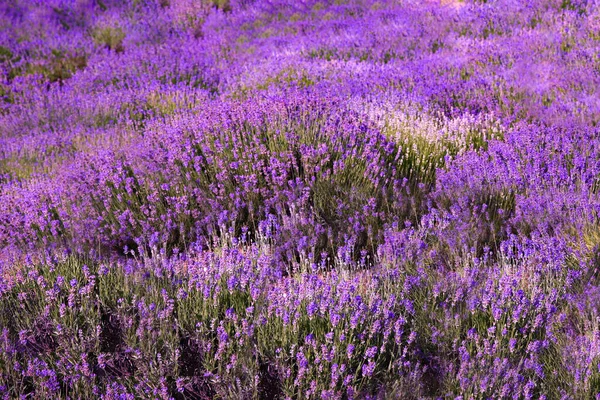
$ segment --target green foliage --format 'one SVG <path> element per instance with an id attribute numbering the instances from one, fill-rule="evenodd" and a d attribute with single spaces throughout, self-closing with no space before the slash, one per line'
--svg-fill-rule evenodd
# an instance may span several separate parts
<path id="1" fill-rule="evenodd" d="M 290 69 L 285 69 L 277 73 L 275 76 L 267 78 L 264 83 L 257 85 L 256 90 L 265 90 L 269 88 L 269 87 L 285 85 L 296 86 L 300 88 L 306 88 L 314 85 L 315 81 L 304 71 L 299 71 L 293 68 L 288 68 Z"/>
<path id="2" fill-rule="evenodd" d="M 600 357 L 596 357 L 596 358 L 592 360 L 590 367 L 591 375 L 588 379 L 588 389 L 586 394 L 590 399 L 597 395 L 600 391 Z"/>
<path id="3" fill-rule="evenodd" d="M 116 27 L 107 26 L 103 27 L 99 27 L 93 30 L 92 36 L 96 44 L 103 46 L 118 53 L 123 52 L 124 50 L 123 42 L 126 35 L 122 28 L 117 26 Z"/>
<path id="4" fill-rule="evenodd" d="M 3 46 L 0 46 L 0 62 L 2 63 L 10 61 L 13 59 L 13 55 L 12 51 L 8 48 Z"/>
<path id="5" fill-rule="evenodd" d="M 69 53 L 64 51 L 53 49 L 48 57 L 37 59 L 33 59 L 29 61 L 18 63 L 13 61 L 11 68 L 9 69 L 8 76 L 9 82 L 18 76 L 31 75 L 35 74 L 40 75 L 48 82 L 52 83 L 57 82 L 61 84 L 68 79 L 76 72 L 83 69 L 87 66 L 87 56 L 84 52 L 78 53 Z"/>
<path id="6" fill-rule="evenodd" d="M 578 15 L 582 16 L 587 14 L 587 12 L 586 7 L 584 2 L 579 2 L 571 0 L 562 0 L 562 1 L 560 5 L 560 9 L 566 11 L 575 11 Z"/>
<path id="7" fill-rule="evenodd" d="M 441 40 L 437 39 L 433 41 L 431 45 L 431 53 L 435 54 L 435 53 L 444 48 L 444 44 Z"/>
<path id="8" fill-rule="evenodd" d="M 214 7 L 224 12 L 231 12 L 232 8 L 230 0 L 210 0 L 212 3 L 213 7 Z"/>

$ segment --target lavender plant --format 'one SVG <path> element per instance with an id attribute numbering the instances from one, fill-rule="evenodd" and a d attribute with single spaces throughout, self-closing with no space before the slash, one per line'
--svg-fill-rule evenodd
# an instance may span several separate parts
<path id="1" fill-rule="evenodd" d="M 14 0 L 0 4 L 0 398 L 321 399 L 497 399 L 600 399 L 599 303 L 600 233 L 599 49 L 600 9 L 594 1 L 417 1 L 115 0 L 45 1 Z"/>

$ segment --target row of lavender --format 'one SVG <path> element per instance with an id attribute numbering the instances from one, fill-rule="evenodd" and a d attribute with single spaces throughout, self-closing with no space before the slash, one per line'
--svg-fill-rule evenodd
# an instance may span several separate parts
<path id="1" fill-rule="evenodd" d="M 600 147 L 598 86 L 600 79 L 600 5 L 590 1 L 475 2 L 271 1 L 55 1 L 42 3 L 14 1 L 1 5 L 0 160 L 0 328 L 0 393 L 7 398 L 18 396 L 81 398 L 360 398 L 371 396 L 390 398 L 591 398 L 600 392 L 598 302 L 600 255 Z"/>

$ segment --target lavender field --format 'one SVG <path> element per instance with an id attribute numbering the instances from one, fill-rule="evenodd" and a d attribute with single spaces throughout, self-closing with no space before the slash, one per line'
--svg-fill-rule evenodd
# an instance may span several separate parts
<path id="1" fill-rule="evenodd" d="M 600 399 L 600 1 L 591 0 L 0 0 L 0 399 Z"/>

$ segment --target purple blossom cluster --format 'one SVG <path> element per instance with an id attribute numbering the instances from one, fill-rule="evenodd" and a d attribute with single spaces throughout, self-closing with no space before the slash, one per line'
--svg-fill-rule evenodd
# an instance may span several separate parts
<path id="1" fill-rule="evenodd" d="M 0 398 L 209 399 L 442 399 L 600 399 L 600 68 L 600 3 L 591 0 L 491 1 L 285 0 L 12 0 L 0 3 Z"/>

